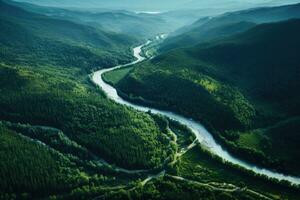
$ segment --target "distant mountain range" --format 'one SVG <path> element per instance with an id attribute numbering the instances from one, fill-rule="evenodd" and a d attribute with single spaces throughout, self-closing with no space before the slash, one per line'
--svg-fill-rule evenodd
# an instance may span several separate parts
<path id="1" fill-rule="evenodd" d="M 271 5 L 280 4 L 295 3 L 295 0 L 270 1 L 266 0 L 256 0 L 252 1 L 248 0 L 247 1 L 237 0 L 223 0 L 221 4 L 220 1 L 214 0 L 182 0 L 178 1 L 170 0 L 166 0 L 162 1 L 158 0 L 154 0 L 150 1 L 146 0 L 124 0 L 120 1 L 116 0 L 100 0 L 102 1 L 94 0 L 88 0 L 84 1 L 76 0 L 16 0 L 20 1 L 38 4 L 47 6 L 66 7 L 96 8 L 94 7 L 103 8 L 125 9 L 134 10 L 142 10 L 161 11 L 179 9 L 201 9 L 216 8 L 220 8 L 228 10 L 237 9 L 248 8 L 263 5 Z"/>
<path id="2" fill-rule="evenodd" d="M 208 14 L 218 14 L 223 11 L 217 10 L 209 10 L 202 12 L 198 10 L 186 10 L 152 14 L 147 12 L 137 12 L 122 10 L 116 10 L 97 8 L 92 9 L 64 8 L 41 6 L 35 4 L 23 2 L 16 2 L 8 0 L 5 0 L 6 3 L 15 6 L 19 7 L 28 11 L 58 19 L 63 19 L 105 30 L 117 33 L 130 35 L 138 39 L 148 39 L 162 33 L 167 33 L 175 30 L 184 25 L 192 23 L 199 18 L 207 15 Z"/>
<path id="3" fill-rule="evenodd" d="M 56 65 L 73 65 L 84 68 L 89 69 L 95 66 L 104 66 L 116 64 L 118 61 L 114 55 L 120 53 L 122 59 L 127 57 L 127 62 L 130 58 L 127 54 L 131 45 L 137 42 L 135 38 L 122 34 L 113 33 L 102 28 L 96 28 L 66 20 L 58 19 L 35 13 L 30 12 L 4 2 L 0 0 L 0 22 L 1 26 L 0 39 L 0 48 L 3 49 L 0 56 L 2 61 L 12 62 L 22 64 L 27 64 L 33 61 L 48 64 L 52 62 Z M 83 61 L 89 58 L 89 62 Z"/>
<path id="4" fill-rule="evenodd" d="M 247 30 L 253 27 L 257 24 L 272 22 L 296 18 L 300 18 L 300 4 L 293 4 L 289 5 L 274 7 L 265 7 L 250 9 L 239 11 L 226 13 L 219 16 L 202 18 L 197 21 L 193 24 L 182 28 L 178 30 L 169 37 L 161 47 L 161 51 L 165 51 L 176 48 L 185 46 L 189 46 L 191 44 L 209 41 L 239 33 Z"/>

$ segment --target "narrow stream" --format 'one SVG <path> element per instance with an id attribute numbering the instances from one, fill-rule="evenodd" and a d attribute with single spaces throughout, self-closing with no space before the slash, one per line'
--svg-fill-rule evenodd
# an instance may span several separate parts
<path id="1" fill-rule="evenodd" d="M 129 106 L 139 111 L 146 112 L 150 111 L 155 114 L 160 114 L 177 121 L 185 125 L 191 129 L 201 144 L 202 145 L 209 149 L 212 153 L 217 155 L 226 161 L 240 166 L 244 168 L 255 172 L 255 173 L 279 180 L 285 180 L 290 182 L 294 184 L 300 184 L 300 177 L 296 177 L 282 174 L 267 169 L 261 168 L 243 161 L 235 157 L 230 154 L 220 145 L 216 142 L 210 133 L 206 130 L 204 126 L 197 122 L 193 120 L 174 113 L 153 108 L 145 106 L 138 105 L 129 102 L 121 98 L 117 93 L 116 89 L 103 81 L 102 76 L 104 73 L 120 68 L 136 64 L 145 60 L 147 58 L 141 57 L 142 47 L 147 45 L 151 42 L 149 41 L 145 44 L 137 47 L 133 49 L 135 59 L 137 60 L 131 63 L 114 67 L 107 69 L 103 69 L 96 72 L 92 75 L 92 81 L 96 84 L 101 87 L 103 91 L 107 94 L 107 97 L 111 99 L 120 104 L 124 105 Z"/>

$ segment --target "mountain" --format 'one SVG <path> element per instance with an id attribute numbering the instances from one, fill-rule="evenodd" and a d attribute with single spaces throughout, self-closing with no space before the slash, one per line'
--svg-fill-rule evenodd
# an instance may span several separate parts
<path id="1" fill-rule="evenodd" d="M 228 38 L 186 48 L 176 49 L 158 56 L 151 60 L 134 67 L 123 79 L 113 82 L 123 97 L 137 102 L 178 112 L 205 124 L 214 135 L 221 142 L 232 152 L 252 162 L 286 172 L 297 174 L 299 167 L 299 154 L 296 147 L 299 136 L 299 121 L 300 109 L 298 88 L 300 87 L 298 79 L 300 74 L 299 58 L 300 42 L 298 35 L 300 34 L 300 19 L 259 25 L 247 31 Z M 284 126 L 288 132 L 282 131 Z M 279 143 L 280 149 L 276 150 Z"/>
<path id="2" fill-rule="evenodd" d="M 257 8 L 246 10 L 239 11 L 235 12 L 226 13 L 222 15 L 210 18 L 203 18 L 199 20 L 190 26 L 184 27 L 176 33 L 176 31 L 173 35 L 173 37 L 169 37 L 161 47 L 161 51 L 166 51 L 171 49 L 185 46 L 189 46 L 191 44 L 212 40 L 224 37 L 243 32 L 251 28 L 256 24 L 286 20 L 294 18 L 300 18 L 300 4 L 294 4 L 292 5 L 288 5 L 276 7 L 269 7 Z"/>

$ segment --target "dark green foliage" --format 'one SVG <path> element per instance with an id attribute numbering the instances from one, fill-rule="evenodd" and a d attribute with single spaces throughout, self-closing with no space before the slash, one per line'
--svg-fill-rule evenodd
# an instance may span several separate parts
<path id="1" fill-rule="evenodd" d="M 40 195 L 51 194 L 48 192 L 56 192 L 65 191 L 76 184 L 75 180 L 77 172 L 73 169 L 69 168 L 73 165 L 69 160 L 44 146 L 44 145 L 36 143 L 8 129 L 1 124 L 0 127 L 0 158 L 1 156 L 0 165 L 0 194 L 2 192 L 19 194 L 26 193 L 33 193 L 36 195 Z M 70 177 L 73 176 L 74 180 Z"/>
<path id="2" fill-rule="evenodd" d="M 173 52 L 176 54 L 169 54 L 167 58 L 159 57 L 151 62 L 144 63 L 136 67 L 135 70 L 118 83 L 117 86 L 121 91 L 127 93 L 131 99 L 132 94 L 138 97 L 142 97 L 147 100 L 147 104 L 154 104 L 162 108 L 171 108 L 176 111 L 183 113 L 187 116 L 203 121 L 208 121 L 212 124 L 224 129 L 233 127 L 242 127 L 248 125 L 251 118 L 254 114 L 254 110 L 247 100 L 237 89 L 221 83 L 204 74 L 193 71 L 198 63 L 186 59 L 187 63 L 182 64 L 183 55 Z M 228 117 L 219 120 L 224 114 Z M 236 105 L 240 105 L 238 108 Z M 174 57 L 174 62 L 172 61 Z"/>
<path id="3" fill-rule="evenodd" d="M 50 76 L 46 78 L 44 72 L 31 71 L 31 69 L 15 69 L 17 75 L 8 81 L 27 79 L 27 83 L 20 88 L 8 89 L 4 87 L 0 100 L 1 108 L 1 119 L 38 125 L 46 125 L 55 127 L 62 130 L 80 144 L 89 148 L 100 157 L 103 157 L 122 166 L 130 168 L 148 168 L 158 166 L 163 160 L 167 156 L 164 150 L 160 149 L 160 133 L 152 118 L 145 114 L 141 114 L 134 112 L 127 108 L 115 105 L 102 97 L 94 94 L 95 92 L 86 86 L 67 79 L 63 79 L 57 74 Z M 11 72 L 5 67 L 0 69 L 1 73 Z M 27 73 L 31 74 L 28 78 Z"/>
<path id="4" fill-rule="evenodd" d="M 98 156 L 118 165 L 129 168 L 151 168 L 160 166 L 167 156 L 165 145 L 161 143 L 161 134 L 153 119 L 148 115 L 135 112 L 130 109 L 114 104 L 103 96 L 97 95 L 98 91 L 87 84 L 87 76 L 86 72 L 98 66 L 106 67 L 128 60 L 129 56 L 122 58 L 126 50 L 119 54 L 114 47 L 129 48 L 128 40 L 120 44 L 119 36 L 109 35 L 93 28 L 66 21 L 54 19 L 31 13 L 7 4 L 0 2 L 0 20 L 3 26 L 3 32 L 1 31 L 0 43 L 2 50 L 0 67 L 1 81 L 0 112 L 0 119 L 14 122 L 29 123 L 33 125 L 42 125 L 54 127 L 60 129 L 79 144 L 89 149 Z M 108 59 L 97 53 L 103 51 L 103 48 L 112 48 L 105 51 L 109 57 Z M 115 54 L 116 58 L 108 52 Z"/>
<path id="5" fill-rule="evenodd" d="M 246 132 L 239 133 L 240 136 L 238 140 L 235 140 L 238 146 L 242 146 L 251 150 L 257 149 L 266 157 L 274 162 L 276 168 L 285 169 L 291 172 L 298 172 L 298 160 L 293 158 L 299 158 L 298 143 L 299 145 L 299 129 L 300 131 L 299 122 L 299 117 L 295 117 L 297 118 L 293 118 L 279 122 L 273 126 L 269 127 Z"/>
<path id="6" fill-rule="evenodd" d="M 105 81 L 110 83 L 111 84 L 115 84 L 117 83 L 127 75 L 132 69 L 132 67 L 125 67 L 127 68 L 123 68 L 115 70 L 114 69 L 114 73 L 105 73 L 103 76 L 103 80 L 105 80 Z"/>
<path id="7" fill-rule="evenodd" d="M 284 182 L 278 183 L 278 181 L 274 180 L 267 182 L 265 181 L 266 177 L 262 177 L 237 166 L 231 165 L 233 164 L 226 163 L 221 159 L 198 147 L 196 147 L 190 151 L 183 156 L 180 161 L 177 165 L 177 170 L 178 176 L 182 176 L 188 179 L 207 183 L 214 182 L 219 182 L 230 183 L 239 187 L 243 188 L 247 185 L 247 188 L 261 193 L 270 194 L 275 198 L 282 199 L 297 199 L 300 193 L 300 188 L 292 187 Z"/>
<path id="8" fill-rule="evenodd" d="M 0 121 L 0 199 L 99 199 L 103 198 L 112 199 L 202 199 L 212 200 L 257 199 L 255 195 L 243 190 L 231 192 L 216 190 L 202 184 L 174 179 L 167 173 L 181 173 L 186 177 L 190 177 L 195 163 L 199 161 L 212 162 L 221 170 L 231 168 L 222 177 L 218 170 L 217 179 L 227 182 L 237 171 L 230 166 L 221 166 L 217 158 L 201 154 L 200 158 L 189 163 L 191 171 L 186 174 L 179 158 L 179 164 L 174 167 L 170 163 L 175 156 L 175 152 L 192 143 L 194 138 L 188 128 L 166 118 L 148 113 L 141 113 L 129 108 L 118 105 L 109 100 L 99 89 L 92 87 L 87 73 L 98 67 L 106 67 L 129 61 L 129 48 L 135 40 L 130 37 L 112 33 L 84 25 L 31 13 L 7 4 L 0 1 L 0 23 L 1 27 L 0 38 Z M 219 79 L 206 72 L 202 72 L 200 67 L 192 62 L 190 67 L 182 70 L 180 65 L 174 72 L 172 67 L 161 68 L 161 72 L 156 72 L 149 78 L 143 79 L 143 71 L 148 67 L 142 67 L 139 73 L 135 70 L 128 69 L 114 76 L 116 85 L 124 76 L 138 82 L 145 82 L 162 79 L 164 82 L 149 84 L 151 88 L 144 93 L 140 91 L 142 96 L 164 84 L 172 84 L 172 89 L 163 88 L 173 96 L 160 99 L 157 92 L 148 103 L 157 105 L 156 101 L 164 101 L 162 107 L 171 108 L 200 120 L 205 118 L 219 130 L 228 129 L 226 134 L 220 136 L 238 144 L 243 137 L 229 127 L 233 124 L 235 129 L 253 127 L 252 119 L 255 115 L 256 104 L 246 98 L 242 89 L 232 86 L 231 82 Z M 266 128 L 266 140 L 280 143 L 282 130 L 297 128 L 298 119 Z M 178 104 L 184 99 L 174 91 L 177 89 L 193 101 L 199 101 L 199 109 L 184 110 L 191 105 L 186 103 Z M 153 179 L 146 183 L 144 177 L 165 169 L 166 176 Z M 274 190 L 285 190 L 287 186 L 283 184 L 266 188 L 270 194 L 277 194 Z M 237 170 L 247 177 L 264 184 L 266 179 L 257 178 L 252 174 L 245 173 L 241 168 Z M 205 117 L 215 112 L 220 113 L 221 117 L 225 116 L 226 122 L 218 122 L 216 117 Z M 211 173 L 193 176 L 196 180 L 207 178 Z M 156 67 L 152 67 L 159 59 L 147 64 L 151 67 L 147 75 Z M 298 133 L 294 132 L 287 137 L 293 140 Z M 151 169 L 147 172 L 136 172 L 135 169 Z M 206 106 L 215 106 L 215 110 L 209 111 Z M 178 139 L 170 132 L 169 128 L 176 134 Z M 270 135 L 278 130 L 273 139 Z M 101 159 L 108 161 L 111 165 L 101 161 Z M 132 171 L 119 168 L 121 167 L 132 169 Z M 171 72 L 177 75 L 170 77 Z M 143 178 L 143 182 L 136 178 Z M 187 93 L 193 91 L 193 95 Z M 143 97 L 138 99 L 144 101 Z M 207 168 L 211 167 L 208 163 Z"/>
<path id="9" fill-rule="evenodd" d="M 50 147 L 62 153 L 67 154 L 75 155 L 79 158 L 83 160 L 93 160 L 95 156 L 85 148 L 79 145 L 75 142 L 69 139 L 61 130 L 49 127 L 39 126 L 34 126 L 21 124 L 17 123 L 3 122 L 3 124 L 9 128 L 16 131 L 17 132 L 36 140 L 40 141 L 46 144 Z"/>
<path id="10" fill-rule="evenodd" d="M 172 37 L 166 39 L 166 40 L 161 46 L 159 49 L 160 52 L 164 52 L 177 48 L 191 46 L 196 43 L 201 43 L 213 40 L 217 40 L 217 39 L 243 32 L 244 31 L 248 30 L 256 25 L 255 23 L 251 22 L 243 21 L 242 21 L 234 23 L 233 22 L 222 24 L 221 24 L 215 27 L 203 27 L 206 23 L 203 25 L 202 23 L 198 28 L 197 23 L 192 26 L 196 26 L 194 29 L 194 27 L 190 30 Z"/>
<path id="11" fill-rule="evenodd" d="M 148 200 L 152 199 L 163 200 L 180 200 L 184 199 L 197 200 L 235 200 L 239 199 L 248 200 L 262 200 L 265 198 L 243 191 L 244 190 L 239 191 L 239 190 L 231 192 L 221 191 L 214 190 L 209 187 L 195 183 L 191 183 L 189 182 L 176 180 L 168 176 L 157 180 L 155 180 L 143 187 L 139 187 L 132 191 L 119 190 L 119 191 L 107 193 L 104 197 L 108 199 L 117 200 Z"/>
<path id="12" fill-rule="evenodd" d="M 216 137 L 223 144 L 231 151 L 244 158 L 257 163 L 283 171 L 291 173 L 297 173 L 292 166 L 300 166 L 297 163 L 280 160 L 279 154 L 269 158 L 267 152 L 260 148 L 247 147 L 235 143 L 239 138 L 239 131 L 243 131 L 270 127 L 283 120 L 299 116 L 300 107 L 299 103 L 300 95 L 296 92 L 299 87 L 299 53 L 300 41 L 298 36 L 300 32 L 300 20 L 291 20 L 278 23 L 260 25 L 246 32 L 227 39 L 200 45 L 189 48 L 175 50 L 161 55 L 150 61 L 140 64 L 116 84 L 122 96 L 146 104 L 172 110 L 193 118 L 205 124 Z M 299 133 L 298 127 L 290 127 L 295 134 Z M 283 142 L 288 146 L 291 140 L 287 139 Z M 271 141 L 271 148 L 276 148 L 276 144 Z M 285 163 L 283 166 L 278 163 Z"/>
<path id="13" fill-rule="evenodd" d="M 196 138 L 196 137 L 191 130 L 187 127 L 183 125 L 176 121 L 170 120 L 169 121 L 169 126 L 172 131 L 177 135 L 177 143 L 180 148 L 184 148 L 188 146 L 193 143 Z"/>
<path id="14" fill-rule="evenodd" d="M 140 192 L 142 193 L 137 195 L 142 197 L 138 198 L 141 199 L 163 199 L 167 200 L 167 199 L 171 200 L 171 199 L 175 200 L 186 199 L 199 199 L 212 200 L 214 199 L 214 195 L 212 191 L 211 191 L 207 188 L 198 186 L 191 184 L 182 183 L 171 180 L 166 179 L 164 180 L 160 180 L 156 181 L 152 184 L 150 184 L 143 189 L 145 190 Z"/>
<path id="15" fill-rule="evenodd" d="M 299 65 L 299 58 L 298 54 L 300 41 L 298 35 L 300 31 L 299 24 L 299 20 L 292 20 L 286 22 L 262 25 L 241 34 L 234 38 L 203 47 L 199 46 L 187 51 L 193 58 L 200 59 L 206 63 L 212 68 L 209 73 L 212 76 L 225 81 L 230 84 L 238 86 L 242 91 L 256 101 L 261 101 L 261 103 L 266 103 L 274 107 L 278 106 L 289 115 L 299 115 L 299 105 L 297 101 L 299 98 L 298 94 L 294 92 L 299 88 L 299 83 L 298 78 L 300 74 Z M 286 37 L 286 41 L 281 39 Z M 258 112 L 265 112 L 260 110 Z"/>
<path id="16" fill-rule="evenodd" d="M 49 127 L 35 126 L 5 122 L 0 122 L 0 141 L 1 145 L 0 150 L 1 157 L 0 164 L 0 176 L 1 180 L 0 187 L 0 199 L 35 199 L 59 197 L 61 199 L 79 199 L 83 196 L 76 196 L 81 191 L 85 191 L 86 198 L 95 196 L 99 194 L 103 194 L 109 186 L 120 185 L 125 182 L 130 181 L 130 176 L 126 176 L 114 172 L 112 168 L 108 168 L 97 164 L 96 158 L 86 157 L 88 151 L 69 138 L 61 132 L 57 133 L 57 129 Z M 11 130 L 17 130 L 21 132 L 17 133 Z M 118 179 L 112 176 L 118 174 Z"/>

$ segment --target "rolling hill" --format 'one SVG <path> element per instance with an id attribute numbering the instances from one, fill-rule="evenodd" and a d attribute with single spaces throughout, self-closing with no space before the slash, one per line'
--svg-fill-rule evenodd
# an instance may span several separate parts
<path id="1" fill-rule="evenodd" d="M 53 17 L 59 19 L 64 19 L 91 26 L 98 28 L 103 28 L 110 31 L 130 35 L 141 40 L 149 39 L 159 34 L 172 32 L 181 27 L 194 22 L 201 17 L 214 16 L 218 14 L 221 14 L 225 11 L 221 9 L 195 8 L 191 9 L 175 10 L 152 14 L 145 11 L 131 11 L 119 9 L 97 8 L 87 8 L 83 9 L 77 8 L 67 8 L 53 7 L 39 6 L 36 4 L 32 4 L 24 2 L 17 2 L 6 0 L 7 3 L 20 7 L 28 11 Z"/>
<path id="2" fill-rule="evenodd" d="M 148 14 L 144 13 L 138 13 L 122 10 L 98 9 L 97 10 L 87 9 L 83 10 L 51 7 L 38 6 L 38 5 L 20 2 L 7 1 L 7 3 L 20 7 L 28 11 L 43 15 L 51 16 L 52 18 L 69 20 L 78 23 L 91 26 L 95 28 L 99 28 L 108 31 L 120 34 L 125 34 L 137 39 L 142 40 L 148 39 L 154 37 L 158 34 L 174 31 L 179 26 L 175 23 L 172 27 L 167 25 L 168 22 L 161 16 Z"/>
<path id="3" fill-rule="evenodd" d="M 100 66 L 110 66 L 122 62 L 126 62 L 132 58 L 128 55 L 130 46 L 137 41 L 129 36 L 112 33 L 88 26 L 77 24 L 73 22 L 64 20 L 60 20 L 28 12 L 22 9 L 0 1 L 0 18 L 3 29 L 1 32 L 1 46 L 5 51 L 1 52 L 3 59 L 24 62 L 24 57 L 35 56 L 36 61 L 47 62 L 43 57 L 55 57 L 61 59 L 49 59 L 53 62 L 59 63 L 63 62 L 76 65 L 82 64 L 82 68 L 88 68 Z M 71 56 L 77 54 L 82 54 L 76 58 Z M 89 58 L 90 63 L 86 63 L 85 58 Z M 61 49 L 65 49 L 65 54 L 61 53 Z"/>

